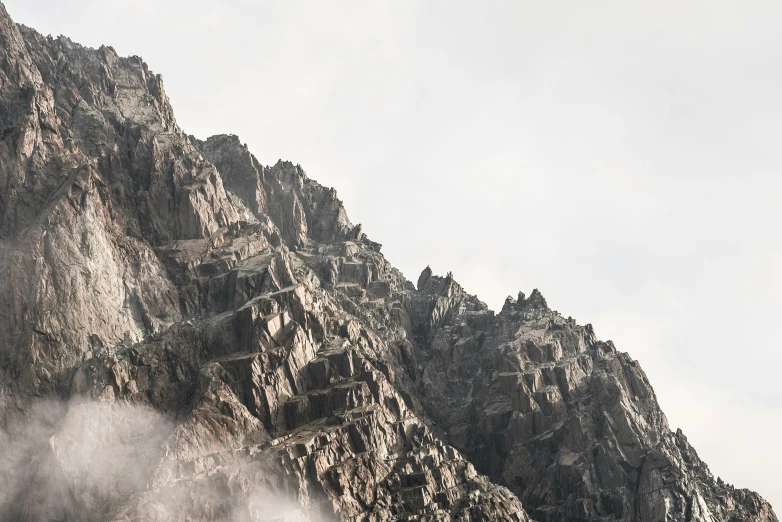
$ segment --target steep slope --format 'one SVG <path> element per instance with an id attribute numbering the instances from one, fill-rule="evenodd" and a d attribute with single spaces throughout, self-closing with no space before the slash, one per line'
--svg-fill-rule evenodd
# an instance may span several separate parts
<path id="1" fill-rule="evenodd" d="M 0 3 L 0 316 L 0 443 L 9 450 L 0 458 L 0 518 L 8 520 L 529 520 L 624 520 L 773 521 L 773 510 L 756 494 L 717 483 L 682 435 L 669 430 L 648 382 L 636 363 L 585 328 L 549 309 L 539 292 L 511 301 L 496 315 L 452 280 L 423 271 L 416 288 L 386 261 L 377 245 L 351 224 L 335 192 L 312 181 L 299 166 L 283 161 L 263 167 L 235 136 L 216 136 L 202 142 L 180 131 L 160 80 L 139 58 L 121 58 L 110 48 L 90 49 L 13 24 Z"/>

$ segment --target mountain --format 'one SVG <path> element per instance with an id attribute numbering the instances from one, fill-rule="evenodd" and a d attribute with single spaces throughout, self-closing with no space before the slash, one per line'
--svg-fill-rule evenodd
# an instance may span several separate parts
<path id="1" fill-rule="evenodd" d="M 680 430 L 672 433 L 639 364 L 585 327 L 551 309 L 539 291 L 509 299 L 497 314 L 448 275 L 440 277 L 426 267 L 414 285 L 384 259 L 380 246 L 350 221 L 335 191 L 313 181 L 293 162 L 262 166 L 236 136 L 217 135 L 202 142 L 179 129 L 161 80 L 138 57 L 122 58 L 110 47 L 91 49 L 14 24 L 0 3 L 0 426 L 0 520 L 11 520 L 440 521 L 777 521 L 771 507 L 756 493 L 727 485 L 712 475 Z"/>

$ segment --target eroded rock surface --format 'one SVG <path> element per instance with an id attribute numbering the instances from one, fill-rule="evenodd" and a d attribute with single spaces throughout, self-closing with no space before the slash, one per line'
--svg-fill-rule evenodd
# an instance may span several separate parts
<path id="1" fill-rule="evenodd" d="M 0 520 L 139 520 L 548 521 L 776 521 L 772 508 L 756 494 L 716 481 L 681 432 L 672 433 L 639 364 L 584 327 L 550 309 L 539 292 L 509 300 L 496 315 L 448 275 L 442 278 L 425 269 L 415 286 L 385 260 L 380 247 L 349 221 L 336 192 L 311 180 L 298 165 L 282 161 L 271 167 L 261 165 L 235 136 L 216 136 L 201 142 L 178 129 L 161 80 L 138 58 L 119 58 L 111 48 L 87 49 L 63 37 L 54 39 L 13 23 L 0 3 L 0 443 L 7 449 L 0 459 Z"/>

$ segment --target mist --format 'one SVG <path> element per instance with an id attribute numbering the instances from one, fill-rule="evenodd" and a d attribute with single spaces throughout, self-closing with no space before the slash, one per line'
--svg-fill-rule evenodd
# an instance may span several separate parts
<path id="1" fill-rule="evenodd" d="M 0 521 L 72 520 L 132 520 L 142 511 L 148 520 L 168 521 L 181 520 L 182 507 L 196 496 L 201 501 L 212 504 L 211 508 L 220 522 L 328 522 L 329 518 L 313 513 L 294 496 L 273 484 L 279 479 L 257 467 L 255 481 L 248 481 L 239 486 L 245 494 L 228 504 L 219 484 L 203 480 L 196 483 L 170 481 L 160 484 L 153 484 L 156 468 L 171 465 L 165 444 L 175 425 L 174 420 L 144 405 L 120 401 L 110 403 L 78 398 L 69 401 L 39 400 L 13 415 L 8 415 L 0 436 Z"/>
<path id="2" fill-rule="evenodd" d="M 11 420 L 0 433 L 0 446 L 4 449 L 0 461 L 0 513 L 6 513 L 6 520 L 39 520 L 73 518 L 97 519 L 106 514 L 116 503 L 145 488 L 160 455 L 162 444 L 173 426 L 170 420 L 148 407 L 124 402 L 108 403 L 78 399 L 69 402 L 45 401 L 36 402 L 22 414 Z M 30 495 L 31 488 L 37 488 L 36 494 Z"/>

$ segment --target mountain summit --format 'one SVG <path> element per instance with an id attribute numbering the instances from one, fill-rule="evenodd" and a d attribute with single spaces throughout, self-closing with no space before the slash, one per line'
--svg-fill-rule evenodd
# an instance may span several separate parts
<path id="1" fill-rule="evenodd" d="M 731 487 L 712 475 L 680 430 L 672 433 L 639 364 L 585 327 L 551 309 L 540 291 L 508 299 L 499 314 L 465 291 L 450 273 L 440 278 L 427 266 L 414 285 L 384 259 L 380 246 L 351 223 L 335 191 L 317 184 L 296 164 L 261 165 L 236 136 L 220 135 L 201 142 L 178 128 L 161 80 L 139 57 L 120 58 L 112 48 L 91 49 L 14 24 L 0 3 L 0 444 L 0 520 L 294 521 L 625 521 L 776 522 L 772 508 L 756 493 Z"/>

